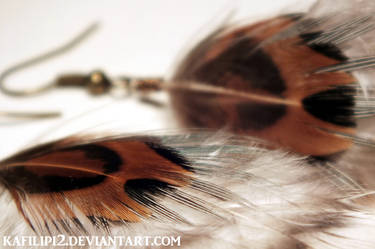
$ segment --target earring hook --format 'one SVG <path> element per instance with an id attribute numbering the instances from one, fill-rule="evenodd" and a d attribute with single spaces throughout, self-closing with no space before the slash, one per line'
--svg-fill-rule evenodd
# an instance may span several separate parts
<path id="1" fill-rule="evenodd" d="M 114 79 L 110 78 L 98 69 L 88 74 L 67 74 L 61 75 L 54 80 L 46 83 L 40 87 L 20 90 L 15 90 L 8 87 L 5 83 L 7 77 L 24 69 L 44 62 L 54 57 L 64 54 L 81 43 L 98 29 L 100 23 L 93 23 L 77 35 L 72 39 L 66 43 L 40 55 L 31 58 L 10 67 L 3 71 L 0 75 L 0 91 L 5 94 L 14 97 L 24 97 L 37 95 L 56 87 L 86 87 L 90 94 L 94 95 L 98 95 L 106 93 L 113 89 L 118 89 L 121 93 L 130 94 L 136 92 L 146 95 L 150 92 L 162 90 L 161 83 L 165 81 L 163 77 L 134 77 L 124 76 Z M 28 119 L 37 118 L 52 118 L 60 115 L 60 112 L 38 112 L 34 113 L 22 112 L 14 112 L 0 111 L 0 116 L 4 116 L 14 118 L 24 118 Z"/>
<path id="2" fill-rule="evenodd" d="M 57 83 L 56 81 L 47 82 L 46 84 L 41 87 L 21 90 L 15 90 L 8 88 L 5 84 L 5 79 L 11 75 L 19 71 L 24 69 L 46 61 L 54 57 L 58 56 L 67 52 L 75 47 L 81 43 L 85 39 L 96 31 L 99 27 L 99 23 L 93 23 L 72 39 L 63 45 L 37 56 L 10 67 L 2 72 L 0 75 L 0 90 L 5 94 L 16 97 L 22 97 L 36 95 L 56 87 Z"/>

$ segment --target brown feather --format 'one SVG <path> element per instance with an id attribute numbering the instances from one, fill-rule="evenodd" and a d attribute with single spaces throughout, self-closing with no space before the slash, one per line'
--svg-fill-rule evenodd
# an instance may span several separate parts
<path id="1" fill-rule="evenodd" d="M 131 198 L 125 191 L 127 181 L 148 179 L 157 181 L 169 186 L 183 186 L 188 184 L 192 173 L 184 166 L 172 161 L 162 154 L 158 154 L 156 146 L 162 148 L 154 138 L 124 138 L 101 140 L 86 144 L 75 145 L 75 138 L 41 146 L 18 154 L 1 163 L 3 168 L 0 172 L 2 180 L 8 188 L 16 202 L 19 209 L 32 226 L 37 229 L 34 224 L 53 223 L 57 220 L 68 219 L 78 219 L 73 211 L 72 206 L 88 217 L 100 218 L 110 221 L 116 221 L 139 222 L 142 217 L 148 217 L 153 213 L 150 209 Z M 167 152 L 169 148 L 164 148 Z"/>
<path id="2" fill-rule="evenodd" d="M 340 91 L 341 87 L 346 86 L 350 89 L 350 85 L 357 81 L 351 73 L 343 72 L 313 73 L 318 69 L 325 66 L 330 66 L 345 60 L 338 50 L 329 44 L 320 51 L 303 40 L 303 35 L 283 38 L 278 37 L 281 33 L 294 27 L 299 21 L 294 15 L 283 16 L 236 28 L 227 28 L 220 32 L 209 36 L 201 42 L 190 52 L 179 66 L 174 74 L 168 87 L 171 93 L 172 105 L 176 111 L 177 116 L 183 125 L 190 127 L 226 128 L 237 133 L 255 136 L 259 137 L 300 153 L 315 156 L 328 156 L 345 150 L 352 146 L 352 141 L 335 133 L 355 134 L 353 115 L 347 114 L 343 119 L 340 115 L 341 109 L 348 108 L 348 114 L 354 106 L 349 106 L 353 97 L 349 96 L 340 103 L 334 103 L 335 96 L 331 95 L 332 105 L 337 105 L 337 113 L 330 113 L 326 115 L 337 115 L 338 122 L 332 122 L 333 118 L 324 119 L 309 110 L 319 108 L 319 102 L 315 101 L 310 107 L 304 101 L 312 96 L 320 99 L 320 94 L 329 91 Z M 333 56 L 327 52 L 333 50 Z"/>

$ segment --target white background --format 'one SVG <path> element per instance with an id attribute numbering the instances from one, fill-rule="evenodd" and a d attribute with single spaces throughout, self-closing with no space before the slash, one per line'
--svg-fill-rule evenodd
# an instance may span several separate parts
<path id="1" fill-rule="evenodd" d="M 0 71 L 18 62 L 62 44 L 94 22 L 100 22 L 100 29 L 80 46 L 62 56 L 48 62 L 21 72 L 7 79 L 7 84 L 17 89 L 37 85 L 52 79 L 60 73 L 73 71 L 88 72 L 94 69 L 102 69 L 110 75 L 123 75 L 127 73 L 138 75 L 163 75 L 170 71 L 177 55 L 183 53 L 184 48 L 199 37 L 232 9 L 237 9 L 238 18 L 244 17 L 263 18 L 280 12 L 284 13 L 306 2 L 302 0 L 248 0 L 241 1 L 219 0 L 87 0 L 31 0 L 0 0 Z M 140 104 L 133 98 L 114 100 L 112 96 L 91 97 L 82 89 L 54 90 L 42 96 L 26 98 L 13 98 L 0 94 L 0 111 L 25 111 L 60 110 L 64 115 L 60 118 L 42 121 L 24 122 L 0 118 L 0 157 L 2 158 L 18 150 L 40 138 L 41 134 L 48 137 L 52 134 L 66 131 L 72 127 L 78 132 L 100 126 L 118 127 L 129 132 L 134 131 L 167 128 L 174 127 L 172 123 L 165 122 L 163 111 L 157 111 L 152 107 Z"/>

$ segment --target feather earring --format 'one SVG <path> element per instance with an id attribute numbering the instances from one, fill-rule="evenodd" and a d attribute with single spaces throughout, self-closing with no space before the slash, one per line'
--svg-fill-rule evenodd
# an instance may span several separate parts
<path id="1" fill-rule="evenodd" d="M 374 5 L 371 1 L 343 1 L 331 8 L 332 2 L 325 0 L 320 0 L 307 13 L 283 15 L 253 24 L 238 25 L 226 23 L 207 36 L 187 53 L 170 77 L 141 78 L 123 77 L 113 79 L 98 71 L 88 75 L 68 75 L 60 78 L 50 86 L 85 86 L 94 94 L 101 94 L 117 88 L 147 96 L 150 92 L 164 90 L 168 92 L 177 118 L 184 127 L 225 128 L 233 132 L 259 137 L 301 154 L 324 158 L 337 154 L 351 148 L 354 143 L 373 147 L 374 143 L 363 136 L 368 130 L 364 129 L 362 124 L 371 121 L 374 111 L 372 81 L 371 76 L 374 66 L 371 47 L 375 21 L 373 17 Z M 65 46 L 32 60 L 40 62 L 73 46 L 94 30 L 97 25 L 93 25 Z M 50 87 L 24 92 L 17 92 L 0 85 L 4 93 L 21 96 L 37 93 Z M 3 73 L 1 80 L 16 70 L 33 64 L 28 61 Z"/>
<path id="2" fill-rule="evenodd" d="M 76 235 L 90 235 L 151 236 L 158 235 L 181 236 L 181 247 L 195 248 L 203 244 L 209 248 L 357 248 L 372 248 L 375 221 L 372 192 L 328 162 L 311 162 L 300 156 L 270 147 L 286 147 L 300 153 L 319 157 L 331 155 L 350 148 L 353 142 L 372 146 L 371 142 L 354 135 L 354 118 L 371 116 L 371 106 L 360 106 L 371 104 L 371 96 L 364 103 L 362 97 L 371 94 L 371 85 L 362 88 L 352 83 L 360 77 L 337 67 L 349 66 L 352 70 L 359 70 L 349 62 L 361 63 L 346 57 L 354 38 L 365 40 L 365 34 L 370 34 L 372 23 L 365 13 L 357 19 L 350 16 L 353 10 L 340 17 L 344 20 L 339 27 L 333 11 L 322 13 L 323 0 L 309 14 L 283 16 L 246 27 L 222 27 L 195 48 L 180 65 L 170 80 L 156 81 L 124 79 L 124 83 L 131 89 L 146 93 L 150 90 L 167 90 L 171 95 L 173 105 L 184 125 L 217 128 L 228 127 L 236 133 L 257 135 L 279 145 L 275 146 L 251 138 L 233 136 L 221 133 L 191 133 L 71 137 L 30 148 L 0 162 L 0 181 L 5 191 L 1 198 L 11 198 L 9 213 L 16 208 L 20 214 L 2 216 L 0 224 L 3 234 Z M 112 84 L 101 74 L 93 73 L 90 82 L 104 82 L 107 90 Z M 313 146 L 300 146 L 300 137 L 313 142 Z M 243 68 L 249 61 L 261 68 Z M 141 248 L 158 248 L 159 244 L 147 245 L 142 243 Z M 305 56 L 315 60 L 298 64 Z M 288 52 L 283 57 L 278 54 L 285 48 Z M 280 82 L 290 91 L 286 96 Z M 285 125 L 277 127 L 282 119 L 287 121 Z M 283 74 L 284 70 L 294 72 L 288 76 Z M 293 82 L 300 82 L 304 87 L 299 88 Z M 371 7 L 370 2 L 362 1 L 366 6 Z M 262 68 L 267 68 L 267 73 L 262 75 Z"/>
<path id="3" fill-rule="evenodd" d="M 192 133 L 157 134 L 80 137 L 71 137 L 28 149 L 0 162 L 0 181 L 11 197 L 23 218 L 15 220 L 16 215 L 12 216 L 12 223 L 3 215 L 0 229 L 6 234 L 21 235 L 39 234 L 53 236 L 58 234 L 69 235 L 153 236 L 158 235 L 179 236 L 181 243 L 178 247 L 193 248 L 202 243 L 208 248 L 261 248 L 326 248 L 333 244 L 345 248 L 371 248 L 374 242 L 373 237 L 375 217 L 372 211 L 362 204 L 372 200 L 371 195 L 353 182 L 343 180 L 332 167 L 323 167 L 318 163 L 315 168 L 303 158 L 279 150 L 268 150 L 266 143 L 250 138 L 241 138 L 223 133 L 196 132 Z M 139 248 L 158 248 L 143 243 Z M 354 228 L 361 236 L 350 233 Z M 20 232 L 14 227 L 22 227 Z M 10 240 L 6 243 L 15 243 Z"/>

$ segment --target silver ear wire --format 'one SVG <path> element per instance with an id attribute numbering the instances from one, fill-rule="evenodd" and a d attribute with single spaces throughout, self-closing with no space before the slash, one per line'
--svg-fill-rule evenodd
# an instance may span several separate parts
<path id="1" fill-rule="evenodd" d="M 5 79 L 11 75 L 26 68 L 39 64 L 48 60 L 54 57 L 64 54 L 78 45 L 85 39 L 95 31 L 96 31 L 100 24 L 97 23 L 92 24 L 83 31 L 76 36 L 71 40 L 65 44 L 40 55 L 24 61 L 5 70 L 0 74 L 0 89 L 4 94 L 16 97 L 22 97 L 35 95 L 39 94 L 56 87 L 56 81 L 47 82 L 46 84 L 40 87 L 20 90 L 16 90 L 8 88 L 5 84 Z"/>
<path id="2" fill-rule="evenodd" d="M 59 47 L 37 56 L 10 67 L 2 72 L 0 75 L 0 91 L 5 94 L 10 96 L 17 97 L 24 97 L 37 95 L 47 91 L 57 86 L 58 80 L 51 81 L 40 87 L 20 90 L 15 90 L 7 87 L 5 83 L 6 78 L 15 73 L 24 69 L 46 61 L 52 58 L 63 54 L 74 48 L 95 31 L 96 31 L 99 25 L 98 23 L 92 24 L 68 42 Z M 15 119 L 42 119 L 59 117 L 61 115 L 60 112 L 30 112 L 22 111 L 24 112 L 8 111 L 0 111 L 0 117 Z"/>
<path id="3" fill-rule="evenodd" d="M 78 45 L 91 34 L 98 29 L 99 25 L 97 22 L 89 26 L 75 37 L 66 43 L 56 48 L 35 57 L 26 60 L 10 67 L 3 71 L 0 75 L 0 91 L 5 94 L 14 97 L 26 97 L 41 94 L 53 88 L 68 87 L 75 87 L 86 88 L 91 95 L 99 95 L 110 92 L 112 89 L 117 90 L 130 95 L 134 90 L 142 95 L 142 96 L 154 91 L 162 90 L 161 83 L 165 81 L 163 77 L 119 77 L 115 79 L 110 78 L 103 72 L 99 70 L 96 70 L 88 74 L 67 74 L 61 75 L 39 87 L 35 88 L 28 88 L 16 90 L 8 87 L 5 83 L 6 78 L 24 69 L 44 62 L 57 56 L 64 54 Z M 51 118 L 61 115 L 59 112 L 38 112 L 34 113 L 22 112 L 5 112 L 0 111 L 0 116 L 4 116 L 12 118 L 24 118 L 28 119 Z"/>

